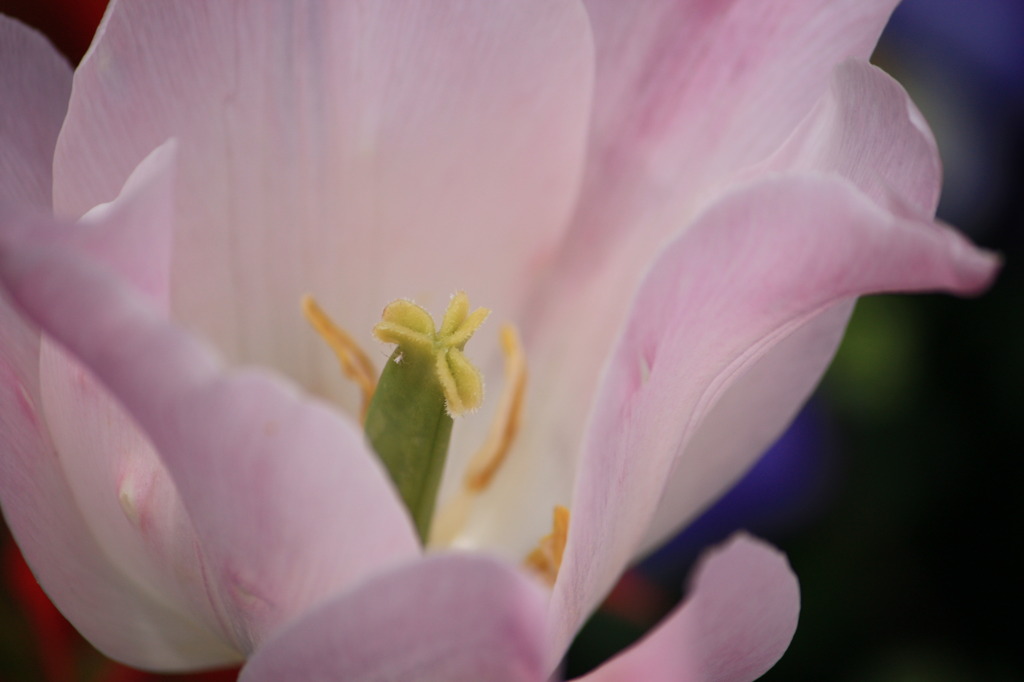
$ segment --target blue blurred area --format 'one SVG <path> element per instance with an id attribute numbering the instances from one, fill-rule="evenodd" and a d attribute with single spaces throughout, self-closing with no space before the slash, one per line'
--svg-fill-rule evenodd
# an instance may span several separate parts
<path id="1" fill-rule="evenodd" d="M 978 90 L 984 90 L 998 98 L 1015 98 L 1019 101 L 1024 95 L 1024 4 L 1018 0 L 906 0 L 894 12 L 883 43 L 883 49 L 899 54 L 902 61 L 925 60 L 954 70 L 960 75 L 954 80 L 963 80 Z"/>
<path id="2" fill-rule="evenodd" d="M 638 567 L 639 571 L 665 588 L 673 591 L 679 588 L 681 580 L 701 551 L 724 540 L 738 529 L 744 529 L 761 536 L 778 535 L 792 528 L 798 528 L 822 509 L 833 489 L 836 462 L 834 452 L 829 446 L 826 421 L 819 405 L 813 401 L 805 407 L 782 437 L 766 452 L 758 462 L 729 492 L 672 540 L 649 557 Z"/>

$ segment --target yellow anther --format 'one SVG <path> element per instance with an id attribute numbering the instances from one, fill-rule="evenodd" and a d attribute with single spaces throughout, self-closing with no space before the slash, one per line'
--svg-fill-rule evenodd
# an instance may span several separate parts
<path id="1" fill-rule="evenodd" d="M 463 528 L 472 511 L 475 500 L 489 485 L 507 457 L 520 427 L 526 386 L 527 372 L 525 356 L 515 326 L 507 324 L 501 328 L 501 344 L 505 356 L 504 387 L 496 414 L 483 444 L 468 463 L 461 488 L 438 512 L 431 528 L 430 545 L 435 546 L 448 546 Z"/>
<path id="2" fill-rule="evenodd" d="M 318 334 L 325 340 L 337 357 L 343 373 L 358 385 L 362 393 L 361 410 L 361 419 L 365 420 L 366 413 L 376 387 L 377 372 L 368 355 L 362 350 L 354 339 L 332 321 L 309 294 L 302 296 L 301 305 L 304 315 Z"/>
<path id="3" fill-rule="evenodd" d="M 559 505 L 554 508 L 552 532 L 541 539 L 536 548 L 525 558 L 524 567 L 533 572 L 550 585 L 554 585 L 561 565 L 567 541 L 570 517 L 570 513 L 567 507 Z"/>
<path id="4" fill-rule="evenodd" d="M 385 307 L 381 322 L 375 326 L 373 332 L 382 341 L 396 344 L 404 350 L 432 353 L 439 383 L 444 393 L 448 412 L 454 416 L 476 409 L 483 401 L 483 381 L 480 372 L 462 353 L 462 348 L 491 312 L 481 307 L 469 314 L 469 300 L 465 293 L 459 292 L 453 296 L 443 319 L 440 331 L 436 330 L 433 320 L 427 311 L 411 301 L 397 300 Z"/>

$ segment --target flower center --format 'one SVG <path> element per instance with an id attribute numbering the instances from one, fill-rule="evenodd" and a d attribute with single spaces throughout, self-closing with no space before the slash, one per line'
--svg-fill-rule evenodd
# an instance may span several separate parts
<path id="1" fill-rule="evenodd" d="M 483 401 L 483 382 L 480 372 L 464 355 L 464 346 L 491 312 L 481 307 L 471 312 L 467 295 L 461 291 L 453 296 L 438 329 L 429 313 L 412 301 L 398 299 L 386 306 L 373 332 L 379 340 L 397 345 L 377 381 L 372 362 L 350 335 L 333 323 L 309 295 L 300 302 L 306 318 L 334 352 L 345 375 L 359 386 L 363 394 L 361 412 L 367 437 L 387 469 L 411 515 L 423 543 L 437 547 L 451 544 L 471 515 L 479 495 L 488 488 L 510 452 L 521 424 L 527 374 L 525 356 L 514 326 L 503 325 L 500 338 L 505 358 L 505 387 L 487 437 L 467 466 L 460 490 L 435 514 L 437 494 L 444 468 L 454 417 L 476 409 Z M 553 585 L 561 562 L 569 525 L 569 509 L 559 506 L 555 507 L 553 529 L 524 560 L 526 567 Z"/>

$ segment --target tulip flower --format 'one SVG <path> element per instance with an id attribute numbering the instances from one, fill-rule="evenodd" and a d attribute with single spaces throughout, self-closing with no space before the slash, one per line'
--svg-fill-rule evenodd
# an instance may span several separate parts
<path id="1" fill-rule="evenodd" d="M 0 501 L 13 534 L 48 596 L 87 638 L 110 657 L 147 670 L 190 670 L 244 662 L 240 680 L 544 680 L 553 675 L 572 637 L 629 564 L 684 526 L 743 474 L 798 410 L 831 359 L 857 296 L 886 291 L 983 292 L 999 261 L 933 220 L 941 176 L 935 141 L 903 89 L 866 61 L 894 4 L 891 0 L 818 0 L 703 3 L 684 0 L 412 0 L 402 3 L 124 0 L 112 3 L 89 51 L 74 74 L 42 37 L 10 20 L 0 24 L 0 374 Z M 589 680 L 753 680 L 782 656 L 796 626 L 799 590 L 783 556 L 760 541 L 741 534 L 704 557 L 684 601 L 648 638 L 585 677 Z M 407 448 L 421 438 L 424 464 Z"/>

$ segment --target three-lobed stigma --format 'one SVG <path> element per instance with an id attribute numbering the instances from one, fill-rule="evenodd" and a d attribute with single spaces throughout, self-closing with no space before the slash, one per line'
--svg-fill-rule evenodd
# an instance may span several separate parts
<path id="1" fill-rule="evenodd" d="M 401 361 L 408 361 L 410 356 L 431 357 L 438 382 L 443 392 L 449 414 L 455 416 L 471 411 L 479 407 L 483 400 L 483 381 L 480 372 L 462 353 L 466 343 L 489 316 L 490 311 L 480 307 L 470 313 L 468 296 L 463 292 L 458 292 L 452 298 L 438 331 L 430 314 L 420 306 L 408 300 L 397 300 L 387 305 L 382 314 L 382 319 L 373 329 L 374 335 L 383 342 L 396 344 L 401 351 Z"/>

